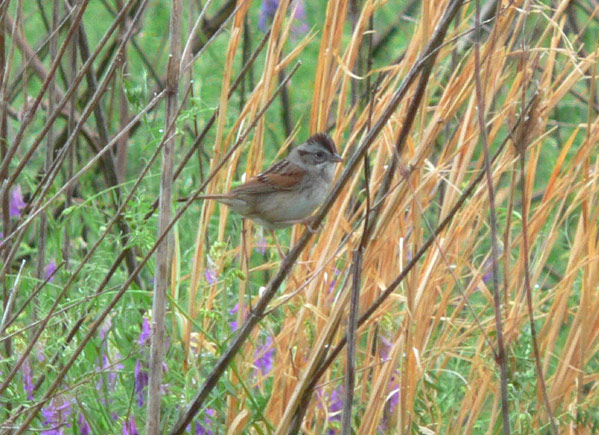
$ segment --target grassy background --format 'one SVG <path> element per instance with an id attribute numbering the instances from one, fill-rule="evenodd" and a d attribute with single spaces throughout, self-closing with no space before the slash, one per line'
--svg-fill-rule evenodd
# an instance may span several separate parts
<path id="1" fill-rule="evenodd" d="M 91 51 L 101 48 L 88 73 L 106 86 L 87 121 L 74 128 L 91 100 L 92 82 L 85 76 L 56 120 L 48 122 L 59 99 L 41 91 L 53 58 L 49 44 L 53 4 L 46 2 L 3 2 L 5 72 L 0 82 L 6 104 L 1 109 L 1 245 L 2 319 L 0 325 L 0 430 L 94 433 L 142 433 L 146 415 L 151 322 L 156 263 L 167 261 L 169 277 L 164 370 L 161 393 L 161 430 L 170 433 L 223 354 L 279 273 L 285 277 L 261 318 L 199 408 L 190 431 L 200 433 L 340 432 L 347 373 L 356 374 L 351 422 L 356 433 L 493 433 L 510 430 L 518 433 L 559 432 L 594 433 L 598 427 L 598 191 L 596 65 L 598 26 L 594 2 L 483 2 L 484 30 L 476 36 L 474 3 L 463 4 L 452 21 L 421 96 L 417 96 L 418 77 L 393 112 L 384 111 L 426 47 L 450 1 L 358 1 L 277 3 L 263 30 L 258 24 L 269 2 L 211 2 L 196 36 L 190 32 L 201 11 L 200 2 L 183 2 L 182 42 L 221 27 L 223 31 L 202 48 L 193 44 L 194 62 L 179 78 L 179 110 L 174 138 L 175 166 L 182 168 L 161 208 L 154 207 L 164 174 L 158 157 L 166 138 L 164 93 L 156 106 L 147 107 L 166 82 L 171 1 L 92 1 L 85 8 L 77 38 L 70 40 L 53 83 L 62 96 L 82 69 L 83 34 Z M 179 202 L 209 180 L 203 193 L 224 192 L 285 154 L 285 147 L 326 129 L 348 162 L 361 144 L 369 143 L 368 158 L 347 171 L 348 177 L 323 224 L 292 263 L 285 266 L 268 234 L 210 201 Z M 358 328 L 353 369 L 340 342 L 348 329 L 349 294 L 359 291 L 359 312 L 364 314 L 381 295 L 386 295 Z M 168 204 L 181 213 L 169 234 L 169 256 L 155 257 L 159 216 Z M 268 40 L 229 99 L 225 95 L 270 26 Z M 293 247 L 305 230 L 300 226 L 277 232 L 283 247 Z M 495 195 L 497 241 L 493 239 L 486 169 Z M 69 18 L 54 37 L 60 47 L 73 24 Z M 136 26 L 120 57 L 115 49 L 131 26 Z M 108 144 L 104 159 L 74 177 Z M 497 247 L 498 280 L 493 281 L 493 242 Z M 101 45 L 102 38 L 113 21 L 121 26 Z M 114 17 L 124 2 L 131 9 L 121 21 Z M 55 12 L 59 23 L 68 11 L 62 2 Z M 482 110 L 487 139 L 483 137 L 477 113 Z M 120 132 L 127 132 L 121 145 L 109 142 Z M 496 158 L 485 167 L 485 146 Z M 484 94 L 484 107 L 475 87 L 478 77 Z M 292 73 L 289 83 L 275 94 L 284 76 Z M 381 131 L 369 138 L 376 121 L 383 122 Z M 458 200 L 471 184 L 474 188 L 462 204 Z M 228 150 L 233 150 L 222 169 L 217 166 Z M 506 357 L 498 357 L 500 336 Z M 509 409 L 502 420 L 502 397 Z M 214 113 L 214 124 L 200 137 Z M 447 216 L 448 225 L 434 232 Z M 361 266 L 355 259 L 362 246 Z M 294 131 L 284 125 L 285 113 Z"/>

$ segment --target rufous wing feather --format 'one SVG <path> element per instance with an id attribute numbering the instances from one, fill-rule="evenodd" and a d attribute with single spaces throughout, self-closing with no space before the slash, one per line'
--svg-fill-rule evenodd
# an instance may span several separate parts
<path id="1" fill-rule="evenodd" d="M 252 178 L 247 182 L 242 185 L 237 187 L 230 192 L 230 194 L 238 193 L 251 194 L 255 194 L 273 192 L 281 190 L 291 190 L 299 184 L 306 172 L 304 169 L 286 160 L 283 160 L 276 163 L 265 171 Z"/>

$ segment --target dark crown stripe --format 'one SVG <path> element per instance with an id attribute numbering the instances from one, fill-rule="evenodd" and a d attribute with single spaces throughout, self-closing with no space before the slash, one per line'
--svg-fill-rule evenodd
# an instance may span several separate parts
<path id="1" fill-rule="evenodd" d="M 335 154 L 337 152 L 335 144 L 332 138 L 326 133 L 321 132 L 315 134 L 309 138 L 307 142 L 319 143 L 328 150 L 331 154 Z"/>

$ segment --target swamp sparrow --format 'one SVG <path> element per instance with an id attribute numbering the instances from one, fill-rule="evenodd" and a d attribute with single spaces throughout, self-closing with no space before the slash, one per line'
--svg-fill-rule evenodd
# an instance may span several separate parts
<path id="1" fill-rule="evenodd" d="M 236 212 L 258 223 L 270 231 L 299 223 L 305 223 L 308 217 L 322 204 L 328 193 L 333 180 L 335 164 L 343 161 L 342 157 L 338 154 L 333 139 L 327 133 L 317 133 L 303 143 L 292 149 L 286 158 L 275 163 L 266 170 L 225 194 L 199 196 L 200 199 L 213 199 L 226 205 Z"/>

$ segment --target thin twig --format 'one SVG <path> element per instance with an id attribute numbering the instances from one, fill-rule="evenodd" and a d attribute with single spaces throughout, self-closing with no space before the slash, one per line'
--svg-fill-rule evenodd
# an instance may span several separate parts
<path id="1" fill-rule="evenodd" d="M 507 362 L 503 338 L 502 312 L 501 307 L 500 288 L 498 275 L 499 271 L 498 260 L 499 256 L 497 232 L 497 222 L 495 206 L 495 196 L 494 187 L 486 125 L 484 117 L 486 105 L 481 81 L 480 52 L 480 40 L 477 36 L 474 49 L 475 90 L 476 96 L 478 121 L 484 156 L 484 168 L 489 196 L 489 205 L 490 211 L 489 222 L 491 233 L 491 248 L 493 293 L 497 343 L 496 361 L 500 368 L 500 383 L 503 424 L 503 434 L 510 435 L 510 428 L 508 398 L 508 381 Z M 475 21 L 475 27 L 480 30 L 480 1 L 476 0 Z"/>
<path id="2" fill-rule="evenodd" d="M 370 185 L 370 160 L 365 152 L 363 165 L 364 169 L 364 186 L 366 197 L 366 207 L 361 238 L 358 247 L 353 251 L 352 282 L 347 333 L 348 338 L 344 401 L 341 421 L 342 425 L 341 434 L 346 435 L 351 435 L 352 431 L 351 418 L 355 385 L 356 363 L 357 334 L 359 311 L 361 280 L 363 257 L 368 240 L 367 233 L 371 208 Z M 367 62 L 367 74 L 366 89 L 370 96 L 368 107 L 368 120 L 366 128 L 370 129 L 372 124 L 372 114 L 376 92 L 371 88 L 370 73 L 372 66 L 373 44 L 373 14 L 369 19 L 369 24 Z"/>

